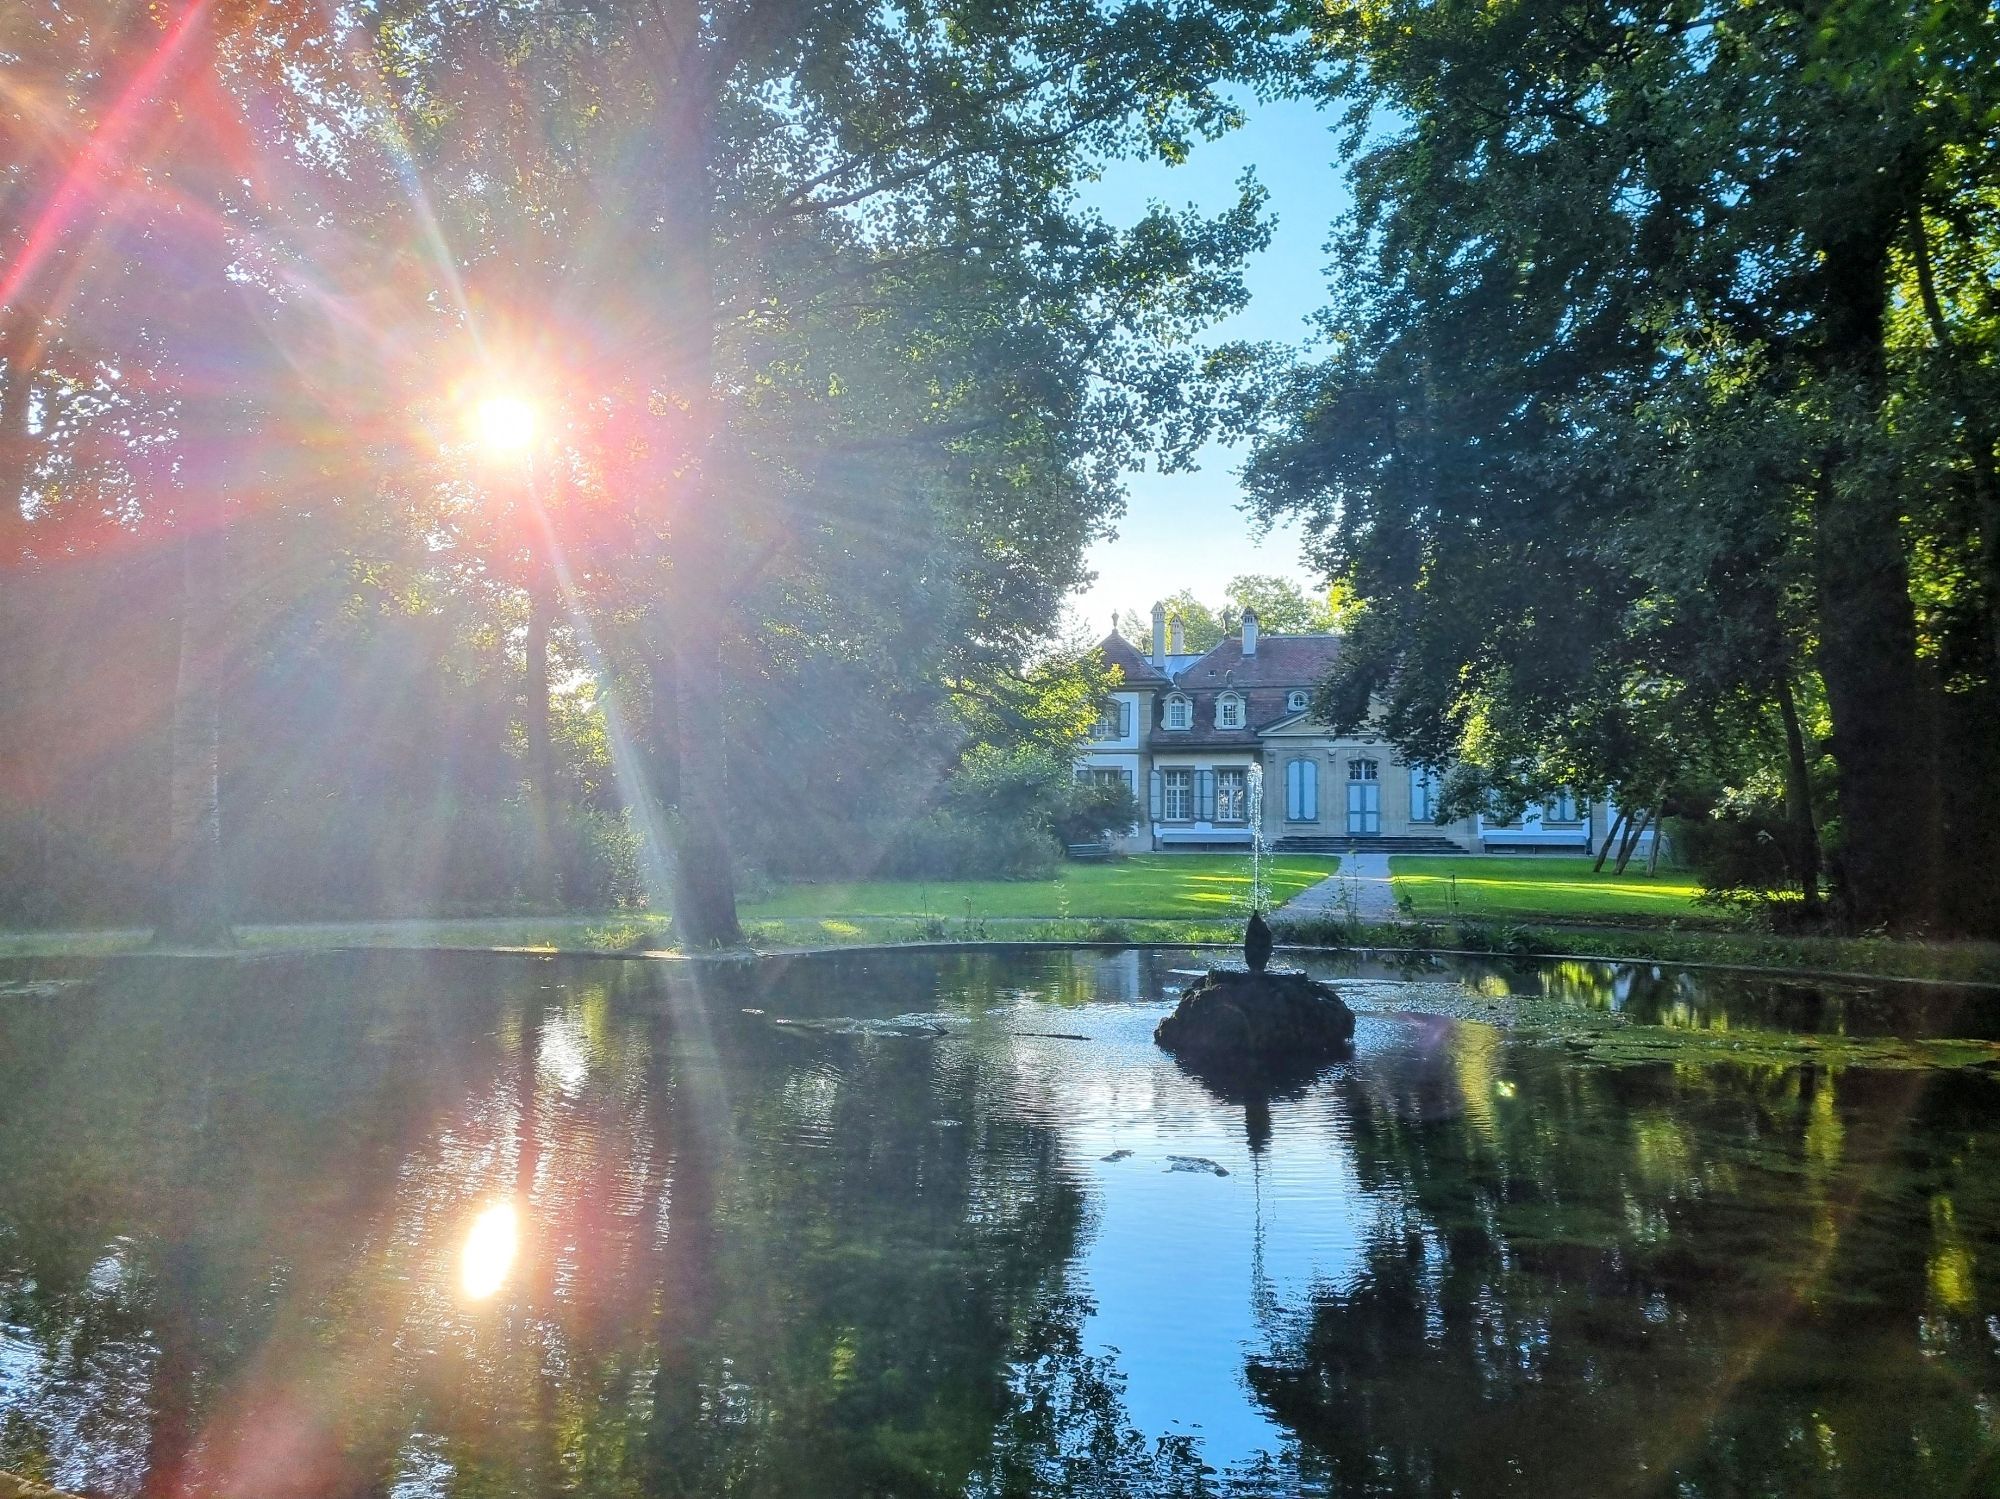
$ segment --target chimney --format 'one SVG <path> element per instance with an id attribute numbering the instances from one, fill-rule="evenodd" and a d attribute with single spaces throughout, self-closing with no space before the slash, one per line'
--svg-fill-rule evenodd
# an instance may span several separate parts
<path id="1" fill-rule="evenodd" d="M 1180 616 L 1175 615 L 1170 623 L 1171 635 L 1169 650 L 1172 654 L 1178 656 L 1186 653 L 1183 630 L 1183 624 Z"/>
<path id="2" fill-rule="evenodd" d="M 1258 637 L 1258 620 L 1254 608 L 1245 607 L 1241 620 L 1242 642 L 1242 654 L 1245 658 L 1256 656 Z"/>
<path id="3" fill-rule="evenodd" d="M 1165 669 L 1166 641 L 1165 611 L 1162 603 L 1156 602 L 1152 610 L 1152 647 L 1153 665 L 1158 669 Z"/>

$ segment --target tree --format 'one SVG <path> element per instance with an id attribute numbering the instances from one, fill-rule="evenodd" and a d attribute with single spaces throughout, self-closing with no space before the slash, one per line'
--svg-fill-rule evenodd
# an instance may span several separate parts
<path id="1" fill-rule="evenodd" d="M 1438 753 L 1494 701 L 1552 706 L 1592 686 L 1594 656 L 1641 666 L 1670 634 L 1696 652 L 1675 662 L 1697 720 L 1730 682 L 1777 703 L 1810 666 L 1824 682 L 1838 782 L 1836 886 L 1853 923 L 1983 925 L 1998 917 L 1942 873 L 1943 843 L 1977 848 L 1985 834 L 1946 808 L 1939 759 L 1960 767 L 1963 800 L 1976 806 L 1993 783 L 1967 745 L 1971 711 L 1990 701 L 1995 675 L 1983 666 L 1938 684 L 1931 660 L 1974 661 L 1998 595 L 1978 580 L 1983 561 L 1941 570 L 1935 558 L 1987 556 L 1980 505 L 1920 505 L 1892 349 L 1901 266 L 1945 222 L 1963 245 L 1991 232 L 1969 204 L 1990 192 L 1997 158 L 1986 126 L 1995 38 L 1974 5 L 1947 4 L 1905 17 L 1857 5 L 1757 7 L 1720 16 L 1670 2 L 1648 7 L 1331 6 L 1313 24 L 1353 92 L 1357 209 L 1340 242 L 1341 294 L 1325 317 L 1335 353 L 1292 386 L 1282 431 L 1259 452 L 1252 478 L 1263 514 L 1305 517 L 1315 557 L 1373 616 L 1344 672 L 1343 699 L 1412 675 L 1391 715 L 1407 747 Z M 1988 455 L 1963 414 L 1927 451 L 1973 495 Z M 1952 360 L 1959 364 L 1983 277 L 1954 249 Z M 1370 138 L 1361 128 L 1372 109 L 1408 123 Z M 1421 703 L 1444 728 L 1417 724 Z"/>
<path id="2" fill-rule="evenodd" d="M 1173 155 L 1234 121 L 1215 81 L 1253 63 L 1268 42 L 1265 10 L 1151 3 L 1042 6 L 1030 14 L 955 7 L 947 20 L 840 3 L 790 7 L 750 1 L 718 7 L 671 6 L 651 14 L 587 6 L 551 15 L 508 7 L 389 7 L 376 30 L 405 121 L 445 199 L 482 225 L 480 256 L 526 270 L 507 302 L 519 319 L 561 307 L 586 324 L 592 398 L 621 415 L 616 483 L 637 511 L 642 542 L 623 591 L 657 613 L 675 696 L 679 921 L 685 941 L 704 946 L 737 936 L 728 841 L 725 663 L 744 597 L 828 540 L 851 554 L 860 533 L 814 535 L 811 504 L 872 499 L 839 486 L 900 448 L 905 485 L 935 463 L 956 470 L 963 513 L 916 527 L 917 539 L 965 527 L 951 553 L 961 572 L 925 576 L 925 590 L 967 585 L 995 614 L 988 653 L 1021 639 L 1024 609 L 1077 571 L 1082 547 L 1117 506 L 1116 473 L 1140 447 L 1184 454 L 1207 428 L 1188 381 L 1201 365 L 1186 335 L 1242 297 L 1234 267 L 1261 238 L 1254 192 L 1216 224 L 1159 209 L 1121 233 L 1078 207 L 1074 184 L 1104 158 L 1139 150 Z M 801 434 L 888 368 L 901 424 L 830 451 L 806 448 Z M 886 527 L 865 544 L 899 543 L 904 531 Z"/>
<path id="3" fill-rule="evenodd" d="M 1303 634 L 1326 633 L 1336 629 L 1338 618 L 1329 597 L 1313 598 L 1293 579 L 1277 575 L 1248 574 L 1231 578 L 1226 591 L 1228 602 L 1239 620 L 1245 611 L 1255 609 L 1261 631 L 1274 634 Z"/>

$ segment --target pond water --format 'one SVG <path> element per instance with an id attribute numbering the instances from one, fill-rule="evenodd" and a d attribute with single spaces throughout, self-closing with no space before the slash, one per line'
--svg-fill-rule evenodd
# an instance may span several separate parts
<path id="1" fill-rule="evenodd" d="M 1395 969 L 1317 962 L 1361 1013 L 1354 1056 L 1291 1097 L 1223 1100 L 1152 1047 L 1150 1030 L 1201 957 L 1168 951 L 861 953 L 735 966 L 401 954 L 0 966 L 0 1466 L 93 1494 L 426 1495 L 1946 1495 L 2000 1491 L 2000 995 L 1789 983 L 1604 965 L 1416 961 Z"/>

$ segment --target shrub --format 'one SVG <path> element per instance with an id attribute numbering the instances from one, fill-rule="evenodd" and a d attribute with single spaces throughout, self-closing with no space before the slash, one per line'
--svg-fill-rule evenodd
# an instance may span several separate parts
<path id="1" fill-rule="evenodd" d="M 1712 815 L 1675 819 L 1673 839 L 1683 861 L 1709 891 L 1739 890 L 1766 891 L 1798 883 L 1790 848 L 1791 831 L 1780 815 L 1764 808 L 1716 810 Z"/>
<path id="2" fill-rule="evenodd" d="M 1108 834 L 1128 832 L 1140 822 L 1143 814 L 1136 797 L 1122 782 L 1071 780 L 1061 793 L 1051 822 L 1058 841 L 1065 845 L 1094 841 Z"/>
<path id="3" fill-rule="evenodd" d="M 879 870 L 886 877 L 950 880 L 1046 878 L 1055 872 L 1059 854 L 1048 833 L 1034 826 L 997 819 L 973 819 L 952 810 L 939 810 L 898 826 L 884 844 Z"/>

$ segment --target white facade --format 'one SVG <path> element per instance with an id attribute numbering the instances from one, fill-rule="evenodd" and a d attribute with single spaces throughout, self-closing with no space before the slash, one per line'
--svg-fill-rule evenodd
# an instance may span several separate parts
<path id="1" fill-rule="evenodd" d="M 1153 651 L 1147 655 L 1114 633 L 1100 645 L 1106 661 L 1121 673 L 1124 685 L 1110 695 L 1091 740 L 1077 762 L 1078 776 L 1117 777 L 1132 790 L 1144 814 L 1138 827 L 1110 842 L 1119 851 L 1189 847 L 1248 847 L 1254 840 L 1250 768 L 1262 767 L 1261 820 L 1266 843 L 1298 849 L 1361 844 L 1390 850 L 1595 852 L 1615 810 L 1559 796 L 1508 821 L 1482 816 L 1442 824 L 1434 817 L 1441 778 L 1407 763 L 1381 737 L 1364 732 L 1336 738 L 1310 717 L 1310 694 L 1338 661 L 1339 637 L 1262 635 L 1248 610 L 1241 633 L 1198 655 L 1182 651 L 1156 606 Z"/>

